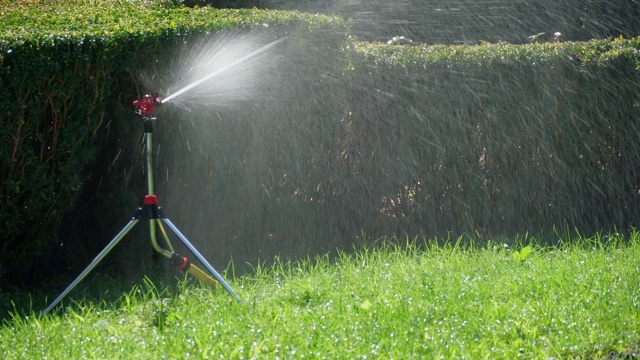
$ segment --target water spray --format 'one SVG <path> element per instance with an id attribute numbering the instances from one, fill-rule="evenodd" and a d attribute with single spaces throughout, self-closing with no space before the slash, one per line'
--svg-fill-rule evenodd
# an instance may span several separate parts
<path id="1" fill-rule="evenodd" d="M 137 208 L 135 214 L 124 227 L 66 289 L 40 314 L 45 315 L 57 305 L 72 289 L 86 277 L 89 273 L 129 232 L 132 228 L 142 220 L 148 221 L 150 238 L 154 250 L 166 258 L 179 269 L 195 277 L 203 283 L 212 287 L 216 287 L 221 284 L 239 303 L 243 301 L 223 278 L 207 261 L 182 233 L 165 215 L 158 203 L 158 197 L 154 194 L 153 183 L 152 144 L 153 124 L 156 119 L 153 115 L 158 106 L 164 102 L 162 98 L 146 94 L 140 99 L 133 102 L 135 113 L 139 115 L 144 125 L 144 132 L 146 140 L 145 147 L 147 178 L 147 193 L 143 200 L 143 205 Z M 165 224 L 173 233 L 207 270 L 208 274 L 195 265 L 186 257 L 180 255 L 175 252 L 165 229 Z M 159 230 L 165 242 L 165 247 L 160 246 L 157 241 L 157 230 Z"/>
<path id="2" fill-rule="evenodd" d="M 197 87 L 232 68 L 250 60 L 272 48 L 289 38 L 285 37 L 274 41 L 255 50 L 216 70 L 173 93 L 165 98 L 158 98 L 158 103 L 166 103 Z"/>

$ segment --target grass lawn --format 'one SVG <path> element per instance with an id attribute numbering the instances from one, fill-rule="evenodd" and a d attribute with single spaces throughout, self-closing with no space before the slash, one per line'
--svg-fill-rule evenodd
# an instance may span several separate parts
<path id="1" fill-rule="evenodd" d="M 423 247 L 387 245 L 342 255 L 332 261 L 325 257 L 293 263 L 279 261 L 267 268 L 257 268 L 254 274 L 229 282 L 245 301 L 240 304 L 222 290 L 212 290 L 184 281 L 177 286 L 157 287 L 150 281 L 127 292 L 114 302 L 92 302 L 82 300 L 45 317 L 16 315 L 0 327 L 0 357 L 8 359 L 81 358 L 166 359 L 187 358 L 320 358 L 335 359 L 382 358 L 386 359 L 459 358 L 637 358 L 640 354 L 640 235 L 633 234 L 628 238 L 606 235 L 578 239 L 553 247 L 541 247 L 529 239 L 511 247 L 495 242 L 464 246 L 453 243 Z"/>

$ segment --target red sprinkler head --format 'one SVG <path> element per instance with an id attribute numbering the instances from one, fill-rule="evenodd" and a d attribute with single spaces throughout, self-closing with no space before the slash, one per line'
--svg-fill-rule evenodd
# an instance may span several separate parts
<path id="1" fill-rule="evenodd" d="M 136 113 L 143 116 L 148 117 L 152 115 L 154 111 L 162 102 L 163 98 L 158 97 L 154 100 L 153 96 L 147 94 L 143 96 L 141 100 L 134 100 L 133 105 L 137 108 Z"/>

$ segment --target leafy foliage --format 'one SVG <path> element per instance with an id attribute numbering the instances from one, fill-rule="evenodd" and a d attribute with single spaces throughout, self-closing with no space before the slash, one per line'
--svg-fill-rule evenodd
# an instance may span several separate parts
<path id="1" fill-rule="evenodd" d="M 97 188 L 108 189 L 108 179 L 103 183 L 106 172 L 113 171 L 123 174 L 110 179 L 125 188 L 136 165 L 130 163 L 114 168 L 112 162 L 129 143 L 135 144 L 136 134 L 131 130 L 129 110 L 122 107 L 136 98 L 140 82 L 139 75 L 162 54 L 169 54 L 180 41 L 202 34 L 230 29 L 268 28 L 274 33 L 283 32 L 288 28 L 302 23 L 303 32 L 326 28 L 345 29 L 344 23 L 335 18 L 314 16 L 288 12 L 272 12 L 256 10 L 228 10 L 177 8 L 158 2 L 132 1 L 62 1 L 53 3 L 25 2 L 3 4 L 0 20 L 0 137 L 2 141 L 0 148 L 0 225 L 0 275 L 6 270 L 14 282 L 29 281 L 38 282 L 39 276 L 32 276 L 34 260 L 47 249 L 52 255 L 48 258 L 56 264 L 43 263 L 46 268 L 62 268 L 58 235 L 60 230 L 67 239 L 80 235 L 95 237 L 95 230 L 86 232 L 96 220 L 90 220 L 78 235 L 60 220 L 74 207 L 83 212 L 108 219 L 110 214 L 98 211 L 101 205 L 90 202 L 102 196 Z M 67 249 L 67 258 L 86 263 L 87 259 L 69 255 Z M 77 242 L 74 251 L 85 251 L 88 247 Z M 90 244 L 88 254 L 95 253 L 93 246 L 103 243 Z M 121 212 L 120 206 L 110 211 Z M 83 193 L 82 203 L 76 203 Z"/>
<path id="2" fill-rule="evenodd" d="M 521 263 L 528 259 L 531 254 L 533 250 L 532 245 L 528 245 L 519 250 L 517 250 L 512 253 L 512 257 L 515 261 L 517 263 Z"/>
<path id="3" fill-rule="evenodd" d="M 358 172 L 357 192 L 345 186 L 340 192 L 346 204 L 360 201 L 359 209 L 367 209 L 386 198 L 389 205 L 377 214 L 370 214 L 378 221 L 363 221 L 358 213 L 356 223 L 375 223 L 413 233 L 479 232 L 491 234 L 552 231 L 553 224 L 579 228 L 589 232 L 604 228 L 627 228 L 634 223 L 639 211 L 637 167 L 639 153 L 635 139 L 640 131 L 638 106 L 640 74 L 637 70 L 639 59 L 639 39 L 619 39 L 576 43 L 551 43 L 522 45 L 496 44 L 447 46 L 390 46 L 385 44 L 356 42 L 350 65 L 352 88 L 345 119 L 343 163 Z"/>

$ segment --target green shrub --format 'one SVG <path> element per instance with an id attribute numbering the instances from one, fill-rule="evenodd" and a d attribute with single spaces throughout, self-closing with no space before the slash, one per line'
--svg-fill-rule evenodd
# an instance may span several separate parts
<path id="1" fill-rule="evenodd" d="M 640 154 L 636 139 L 640 133 L 639 38 L 592 41 L 587 43 L 553 43 L 524 45 L 490 44 L 475 46 L 451 46 L 405 47 L 357 42 L 352 64 L 352 86 L 344 142 L 348 144 L 343 161 L 358 174 L 357 193 L 345 183 L 341 200 L 348 205 L 359 199 L 368 199 L 370 206 L 360 203 L 357 209 L 373 209 L 385 198 L 389 205 L 370 215 L 380 227 L 375 234 L 393 229 L 412 233 L 424 231 L 430 234 L 477 232 L 493 237 L 502 233 L 551 232 L 554 226 L 577 227 L 586 232 L 635 226 L 639 211 L 637 166 Z"/>
<path id="2" fill-rule="evenodd" d="M 352 243 L 391 234 L 423 234 L 443 236 L 477 231 L 486 236 L 524 232 L 549 234 L 555 227 L 576 226 L 586 232 L 632 225 L 640 208 L 634 195 L 637 191 L 634 179 L 638 112 L 633 99 L 638 99 L 637 39 L 577 43 L 509 45 L 403 47 L 355 42 L 345 45 L 344 58 L 328 64 L 299 54 L 279 64 L 285 71 L 278 71 L 269 97 L 222 112 L 189 112 L 190 121 L 162 123 L 164 157 L 158 163 L 162 177 L 157 184 L 169 212 L 196 239 L 207 240 L 201 247 L 218 263 L 227 263 L 232 256 L 236 265 L 280 255 L 294 257 L 351 247 Z"/>
<path id="3" fill-rule="evenodd" d="M 59 255 L 62 237 L 69 248 L 64 259 L 50 259 L 62 268 L 88 262 L 119 225 L 100 223 L 122 213 L 123 205 L 132 206 L 131 200 L 109 200 L 132 191 L 130 179 L 140 172 L 135 146 L 139 133 L 131 120 L 131 101 L 140 95 L 142 85 L 140 76 L 150 65 L 175 51 L 176 45 L 207 33 L 233 29 L 259 28 L 281 36 L 294 27 L 306 32 L 332 29 L 344 40 L 345 24 L 335 18 L 311 16 L 297 13 L 254 10 L 230 10 L 171 8 L 160 2 L 126 1 L 75 1 L 42 5 L 38 2 L 3 4 L 0 22 L 0 114 L 0 180 L 2 184 L 0 208 L 0 263 L 14 282 L 38 282 L 38 277 L 33 275 L 34 266 L 51 273 L 38 257 L 44 250 Z M 62 217 L 73 209 L 90 223 L 84 225 L 72 220 L 61 223 Z M 127 160 L 116 162 L 122 151 Z M 97 241 L 86 243 L 87 237 Z"/>

